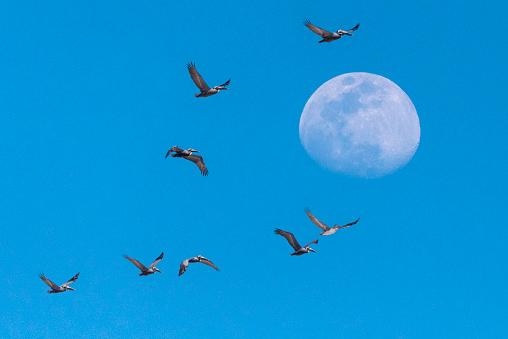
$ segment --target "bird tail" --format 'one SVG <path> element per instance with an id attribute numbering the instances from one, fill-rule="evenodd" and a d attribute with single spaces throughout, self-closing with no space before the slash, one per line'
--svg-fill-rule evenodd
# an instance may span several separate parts
<path id="1" fill-rule="evenodd" d="M 199 95 L 200 94 L 195 94 L 195 98 L 197 98 Z"/>

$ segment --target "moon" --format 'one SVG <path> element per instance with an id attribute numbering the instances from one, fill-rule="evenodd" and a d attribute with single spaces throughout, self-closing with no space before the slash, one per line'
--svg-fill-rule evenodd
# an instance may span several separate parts
<path id="1" fill-rule="evenodd" d="M 409 162 L 417 150 L 420 140 L 420 127 L 419 120 L 415 107 L 405 92 L 393 82 L 379 75 L 361 72 L 354 72 L 338 76 L 326 82 L 315 91 L 306 103 L 300 119 L 299 134 L 301 142 L 307 153 L 323 167 L 335 172 L 340 172 L 357 177 L 373 178 L 392 173 Z"/>

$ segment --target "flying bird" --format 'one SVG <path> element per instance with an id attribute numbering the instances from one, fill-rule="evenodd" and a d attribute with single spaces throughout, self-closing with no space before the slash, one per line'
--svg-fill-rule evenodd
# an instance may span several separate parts
<path id="1" fill-rule="evenodd" d="M 137 275 L 141 276 L 145 276 L 156 273 L 157 272 L 164 273 L 155 267 L 162 259 L 164 254 L 162 252 L 161 254 L 155 261 L 150 264 L 148 268 L 146 267 L 137 260 L 129 257 L 126 255 L 123 256 L 130 261 L 137 267 L 143 272 Z"/>
<path id="2" fill-rule="evenodd" d="M 171 148 L 168 151 L 165 158 L 166 158 L 171 154 L 172 157 L 178 157 L 183 158 L 189 160 L 193 162 L 197 165 L 201 172 L 202 176 L 206 176 L 208 175 L 208 171 L 201 156 L 193 154 L 199 152 L 199 151 L 190 148 L 186 150 L 181 149 L 176 145 Z M 174 155 L 170 153 L 175 152 Z"/>
<path id="3" fill-rule="evenodd" d="M 43 273 L 39 273 L 39 277 L 52 289 L 47 291 L 47 293 L 57 293 L 64 292 L 68 290 L 76 291 L 72 288 L 67 285 L 69 285 L 73 283 L 78 279 L 79 273 L 79 271 L 75 276 L 65 283 L 59 286 L 54 283 L 50 280 L 45 277 Z"/>
<path id="4" fill-rule="evenodd" d="M 285 237 L 288 242 L 293 248 L 296 252 L 290 254 L 293 255 L 298 255 L 296 256 L 302 255 L 306 253 L 312 252 L 316 252 L 315 250 L 309 247 L 309 245 L 314 243 L 317 244 L 318 240 L 317 239 L 309 243 L 303 247 L 299 244 L 293 234 L 279 229 L 275 229 L 274 233 L 282 236 Z"/>
<path id="5" fill-rule="evenodd" d="M 188 69 L 191 77 L 194 82 L 201 92 L 200 94 L 195 94 L 195 97 L 207 97 L 216 94 L 221 90 L 225 90 L 229 89 L 227 87 L 231 79 L 219 86 L 215 86 L 212 88 L 209 87 L 195 68 L 195 64 L 191 62 L 192 63 L 186 64 Z"/>
<path id="6" fill-rule="evenodd" d="M 207 265 L 219 271 L 219 269 L 208 259 L 200 255 L 196 256 L 198 257 L 193 257 L 185 260 L 181 262 L 178 276 L 182 275 L 186 271 L 189 264 L 190 263 L 195 263 L 199 262 Z"/>
<path id="7" fill-rule="evenodd" d="M 313 216 L 309 209 L 307 207 L 306 212 L 306 213 L 311 221 L 316 225 L 324 231 L 318 234 L 323 235 L 330 235 L 334 233 L 339 229 L 341 228 L 345 228 L 356 224 L 359 220 L 359 218 L 355 221 L 345 225 L 341 226 L 337 224 L 335 224 L 333 228 L 329 227 L 323 223 Z"/>
<path id="8" fill-rule="evenodd" d="M 304 24 L 313 32 L 319 35 L 323 38 L 319 43 L 324 42 L 329 42 L 340 39 L 343 35 L 346 35 L 353 36 L 352 32 L 358 29 L 360 24 L 359 23 L 353 28 L 349 30 L 344 31 L 340 29 L 333 33 L 325 30 L 313 25 L 308 19 L 304 19 Z"/>

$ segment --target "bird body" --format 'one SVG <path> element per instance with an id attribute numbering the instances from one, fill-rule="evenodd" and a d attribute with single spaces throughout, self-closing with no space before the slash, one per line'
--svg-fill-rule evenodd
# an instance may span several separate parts
<path id="1" fill-rule="evenodd" d="M 195 84 L 200 90 L 200 94 L 195 94 L 195 97 L 207 97 L 216 94 L 220 91 L 230 89 L 225 86 L 229 85 L 231 79 L 219 86 L 215 86 L 212 88 L 209 87 L 203 79 L 196 69 L 195 64 L 191 62 L 191 63 L 187 64 L 188 69 L 191 77 Z"/>
<path id="2" fill-rule="evenodd" d="M 355 221 L 342 226 L 335 224 L 333 228 L 329 227 L 320 221 L 315 217 L 312 214 L 308 208 L 307 207 L 306 212 L 306 213 L 311 221 L 317 226 L 323 230 L 324 231 L 318 234 L 323 235 L 329 235 L 333 234 L 339 229 L 349 227 L 356 224 L 359 220 L 359 218 Z"/>
<path id="3" fill-rule="evenodd" d="M 279 229 L 275 229 L 274 233 L 282 236 L 285 237 L 288 242 L 293 248 L 296 252 L 290 254 L 298 256 L 311 252 L 316 252 L 315 250 L 309 247 L 309 245 L 314 243 L 317 244 L 319 240 L 315 240 L 302 247 L 297 241 L 293 234 Z"/>
<path id="4" fill-rule="evenodd" d="M 200 255 L 197 255 L 199 256 L 183 260 L 180 265 L 179 274 L 178 276 L 182 275 L 186 271 L 189 264 L 190 263 L 195 263 L 199 262 L 207 265 L 219 271 L 219 269 L 208 259 Z"/>
<path id="5" fill-rule="evenodd" d="M 156 266 L 162 259 L 164 254 L 162 252 L 161 255 L 153 262 L 148 266 L 150 267 L 146 267 L 137 260 L 129 257 L 126 255 L 124 255 L 124 258 L 128 259 L 130 261 L 137 267 L 142 271 L 137 275 L 142 276 L 147 276 L 156 272 L 163 273 L 163 272 L 159 270 Z"/>
<path id="6" fill-rule="evenodd" d="M 207 176 L 208 175 L 208 171 L 202 157 L 192 153 L 196 153 L 200 151 L 198 151 L 190 148 L 186 150 L 181 149 L 176 145 L 171 148 L 168 151 L 165 158 L 166 158 L 171 154 L 172 157 L 183 158 L 187 160 L 191 161 L 197 165 L 200 170 L 200 171 L 203 176 Z M 172 152 L 176 152 L 173 155 Z"/>
<path id="7" fill-rule="evenodd" d="M 79 271 L 75 276 L 65 283 L 59 286 L 55 284 L 50 280 L 45 277 L 43 273 L 42 273 L 38 276 L 52 289 L 47 291 L 47 293 L 60 293 L 69 290 L 75 291 L 76 290 L 68 286 L 76 281 L 79 275 Z"/>
<path id="8" fill-rule="evenodd" d="M 352 32 L 358 29 L 359 28 L 359 24 L 358 24 L 353 28 L 349 30 L 340 30 L 340 29 L 335 32 L 330 32 L 313 25 L 308 19 L 304 19 L 304 24 L 313 32 L 319 35 L 323 38 L 319 43 L 325 42 L 329 42 L 340 39 L 344 35 L 354 36 L 351 32 Z"/>

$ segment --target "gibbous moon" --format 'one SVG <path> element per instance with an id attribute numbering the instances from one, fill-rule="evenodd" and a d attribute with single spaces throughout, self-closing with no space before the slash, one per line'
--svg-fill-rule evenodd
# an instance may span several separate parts
<path id="1" fill-rule="evenodd" d="M 378 177 L 391 173 L 407 164 L 415 153 L 420 141 L 420 125 L 416 110 L 409 97 L 393 82 L 379 75 L 358 72 L 344 74 L 331 79 L 319 87 L 308 100 L 302 113 L 299 126 L 299 134 L 301 142 L 308 154 L 322 166 L 336 172 L 340 172 L 354 176 L 371 178 Z"/>

